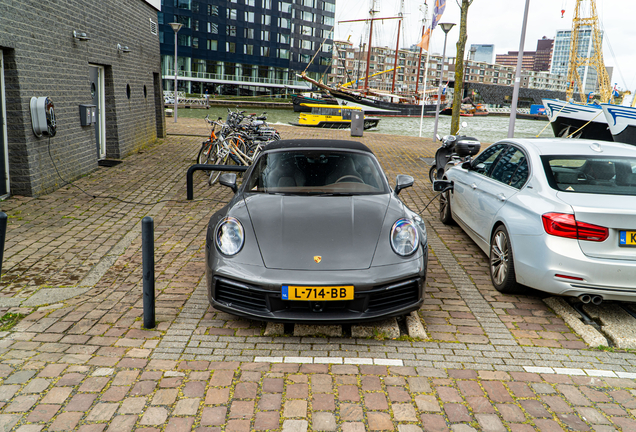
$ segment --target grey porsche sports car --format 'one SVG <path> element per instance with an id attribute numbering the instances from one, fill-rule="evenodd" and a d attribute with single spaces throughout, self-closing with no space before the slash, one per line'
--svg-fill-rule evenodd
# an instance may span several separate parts
<path id="1" fill-rule="evenodd" d="M 395 187 L 391 188 L 374 155 L 368 147 L 358 142 L 327 140 L 284 140 L 268 145 L 246 173 L 240 187 L 236 182 L 236 174 L 223 173 L 219 183 L 233 189 L 236 195 L 225 207 L 211 217 L 206 238 L 206 271 L 208 294 L 211 305 L 217 309 L 253 319 L 278 322 L 331 323 L 355 323 L 408 314 L 423 304 L 427 261 L 427 237 L 423 220 L 398 198 L 399 191 L 413 184 L 413 177 L 398 174 Z"/>

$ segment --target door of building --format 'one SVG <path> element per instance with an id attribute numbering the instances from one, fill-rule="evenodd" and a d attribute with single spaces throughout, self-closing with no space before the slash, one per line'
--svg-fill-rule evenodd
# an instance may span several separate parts
<path id="1" fill-rule="evenodd" d="M 3 51 L 0 49 L 0 199 L 8 196 L 9 192 L 8 155 L 7 130 L 6 123 L 6 101 L 4 81 L 4 64 Z"/>
<path id="2" fill-rule="evenodd" d="M 92 99 L 92 104 L 97 107 L 97 120 L 95 124 L 95 130 L 97 157 L 100 160 L 106 158 L 106 138 L 105 115 L 105 93 L 104 70 L 103 66 L 89 65 L 89 71 L 90 91 Z"/>

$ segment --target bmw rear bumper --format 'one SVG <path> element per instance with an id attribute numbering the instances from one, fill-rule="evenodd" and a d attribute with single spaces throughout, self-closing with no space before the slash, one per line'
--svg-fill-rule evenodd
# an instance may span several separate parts
<path id="1" fill-rule="evenodd" d="M 234 265 L 228 261 L 212 270 L 208 264 L 206 268 L 208 298 L 211 305 L 216 309 L 246 318 L 265 321 L 313 324 L 338 323 L 350 323 L 354 324 L 407 314 L 423 305 L 426 277 L 427 249 L 423 247 L 424 251 L 418 258 L 398 264 L 371 268 L 363 270 L 335 271 L 298 271 L 267 269 L 261 266 L 243 265 Z M 342 301 L 290 301 L 282 299 L 281 290 L 283 285 L 335 286 L 346 285 L 354 285 L 354 299 Z"/>
<path id="2" fill-rule="evenodd" d="M 515 264 L 518 282 L 538 290 L 559 295 L 577 297 L 584 294 L 599 295 L 605 300 L 627 301 L 636 302 L 636 260 L 627 260 L 596 258 L 585 255 L 581 250 L 576 240 L 550 236 L 546 234 L 541 236 L 518 236 L 513 239 L 513 249 L 515 256 Z"/>

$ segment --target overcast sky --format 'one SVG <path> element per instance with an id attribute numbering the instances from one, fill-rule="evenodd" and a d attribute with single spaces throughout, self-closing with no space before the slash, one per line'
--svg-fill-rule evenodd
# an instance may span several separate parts
<path id="1" fill-rule="evenodd" d="M 614 67 L 612 85 L 617 82 L 619 88 L 635 91 L 636 85 L 636 0 L 596 0 L 599 23 L 604 31 L 603 50 L 605 65 Z M 469 9 L 468 18 L 466 51 L 473 44 L 494 44 L 496 54 L 518 51 L 525 4 L 525 0 L 475 0 Z M 524 51 L 536 51 L 537 40 L 543 37 L 554 38 L 557 30 L 571 29 L 576 0 L 530 0 L 530 5 Z M 405 0 L 405 23 L 402 31 L 400 47 L 407 47 L 419 41 L 421 37 L 423 12 L 419 11 L 425 0 Z M 336 0 L 336 22 L 343 20 L 367 18 L 373 0 Z M 458 24 L 448 33 L 447 55 L 454 56 L 459 33 L 460 9 L 456 0 L 447 0 L 447 6 L 441 21 Z M 374 44 L 395 47 L 397 29 L 396 20 L 374 22 Z M 351 40 L 357 47 L 362 36 L 368 42 L 368 31 L 363 23 L 336 23 L 335 39 L 345 40 L 351 35 Z M 396 16 L 400 8 L 400 0 L 376 0 L 377 17 Z M 444 35 L 439 26 L 433 33 L 430 51 L 442 54 Z M 431 11 L 435 0 L 426 0 Z M 561 9 L 565 9 L 564 18 L 561 18 Z"/>

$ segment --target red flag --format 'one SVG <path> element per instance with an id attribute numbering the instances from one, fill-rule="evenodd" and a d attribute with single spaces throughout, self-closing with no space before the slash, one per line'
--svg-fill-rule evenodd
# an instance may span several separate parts
<path id="1" fill-rule="evenodd" d="M 428 51 L 431 29 L 427 28 L 422 38 L 421 42 L 417 44 L 417 46 L 427 51 Z"/>

